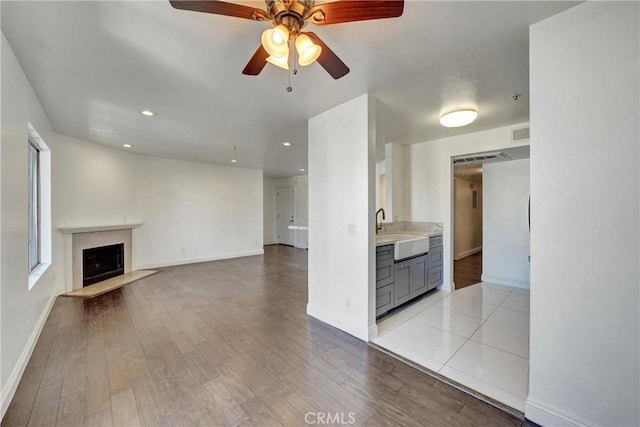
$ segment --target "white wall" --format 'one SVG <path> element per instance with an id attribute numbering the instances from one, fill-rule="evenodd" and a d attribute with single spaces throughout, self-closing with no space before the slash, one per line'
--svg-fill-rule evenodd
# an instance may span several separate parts
<path id="1" fill-rule="evenodd" d="M 509 161 L 485 164 L 483 168 L 484 200 L 483 229 L 483 245 L 482 280 L 498 284 L 529 289 L 530 285 L 530 266 L 528 262 L 530 242 L 528 219 L 528 205 L 530 186 L 530 159 L 521 159 Z"/>
<path id="2" fill-rule="evenodd" d="M 639 301 L 639 123 L 639 50 L 639 2 L 587 2 L 532 26 L 530 55 L 531 97 L 531 315 L 529 395 L 525 413 L 528 418 L 544 425 L 577 424 L 619 426 L 640 426 Z"/>
<path id="3" fill-rule="evenodd" d="M 386 161 L 381 161 L 376 163 L 375 168 L 375 206 L 376 210 L 383 208 L 387 211 L 386 200 L 386 174 L 385 165 Z M 384 175 L 384 186 L 381 185 L 381 179 Z M 385 220 L 390 222 L 390 218 Z"/>
<path id="4" fill-rule="evenodd" d="M 454 178 L 455 210 L 455 227 L 454 231 L 455 237 L 455 243 L 454 248 L 455 260 L 460 259 L 478 252 L 482 250 L 483 230 L 483 207 L 482 203 L 483 185 L 481 181 L 472 181 L 459 177 Z M 473 191 L 476 191 L 477 203 L 476 208 L 473 207 Z"/>
<path id="5" fill-rule="evenodd" d="M 427 222 L 443 222 L 444 258 L 444 282 L 441 289 L 450 289 L 452 279 L 453 241 L 452 228 L 452 215 L 451 203 L 453 195 L 452 176 L 452 157 L 460 155 L 509 148 L 528 144 L 511 144 L 511 129 L 519 129 L 526 125 L 522 123 L 514 125 L 411 145 L 405 147 L 405 166 L 406 170 L 405 193 L 405 207 L 404 211 L 408 221 Z"/>
<path id="6" fill-rule="evenodd" d="M 375 316 L 373 300 L 375 296 L 375 238 L 374 229 L 375 187 L 374 132 L 369 129 L 374 122 L 370 114 L 374 114 L 369 95 L 364 95 L 309 119 L 309 299 L 307 309 L 308 314 L 364 340 L 368 340 L 370 327 L 375 328 Z"/>
<path id="7" fill-rule="evenodd" d="M 150 157 L 145 157 L 138 164 L 144 165 L 138 179 L 138 206 L 143 226 L 135 230 L 136 262 L 139 268 L 148 268 L 259 254 L 263 253 L 263 240 L 262 195 L 263 187 L 261 170 L 218 166 Z"/>
<path id="8" fill-rule="evenodd" d="M 387 189 L 386 193 L 388 210 L 387 215 L 387 221 L 392 222 L 402 221 L 405 219 L 404 208 L 404 182 L 405 178 L 404 171 L 404 165 L 405 161 L 404 152 L 405 148 L 401 145 L 394 143 L 387 143 L 385 146 L 385 155 L 386 185 Z"/>
<path id="9" fill-rule="evenodd" d="M 134 231 L 134 268 L 149 268 L 240 256 L 259 254 L 262 250 L 263 233 L 262 204 L 262 172 L 258 170 L 219 166 L 137 155 L 93 144 L 57 133 L 50 144 L 53 155 L 53 209 L 56 217 L 54 228 L 119 224 L 130 222 L 142 222 L 142 226 Z M 66 279 L 70 280 L 69 272 L 65 271 L 66 263 L 60 262 L 58 269 L 65 272 Z M 62 254 L 62 246 L 58 246 L 58 253 Z"/>
<path id="10" fill-rule="evenodd" d="M 264 232 L 264 244 L 266 245 L 278 243 L 277 233 L 276 212 L 276 180 L 269 178 L 263 178 L 263 210 Z"/>
<path id="11" fill-rule="evenodd" d="M 58 227 L 90 226 L 142 222 L 143 226 L 134 231 L 134 260 L 137 268 L 160 266 L 262 253 L 263 235 L 263 171 L 210 165 L 142 156 L 90 143 L 53 132 L 36 97 L 7 42 L 3 36 L 2 45 L 1 196 L 1 286 L 2 298 L 0 383 L 2 387 L 2 411 L 6 409 L 53 301 L 71 279 L 64 235 L 58 231 Z M 51 266 L 29 292 L 27 284 L 27 122 L 32 123 L 51 150 L 52 184 L 53 253 Z"/>
<path id="12" fill-rule="evenodd" d="M 51 126 L 3 34 L 1 42 L 1 71 L 2 111 L 0 127 L 1 133 L 1 219 L 0 229 L 1 237 L 1 276 L 0 280 L 2 299 L 0 328 L 1 334 L 0 351 L 1 357 L 0 376 L 2 416 L 6 410 L 49 310 L 60 287 L 54 282 L 55 270 L 51 265 L 32 289 L 28 291 L 28 235 L 27 212 L 28 188 L 27 136 L 28 132 L 27 123 L 31 122 L 45 142 L 49 143 L 53 134 Z"/>

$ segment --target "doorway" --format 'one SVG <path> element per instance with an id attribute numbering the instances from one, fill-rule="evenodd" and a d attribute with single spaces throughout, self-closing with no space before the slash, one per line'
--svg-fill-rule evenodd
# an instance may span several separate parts
<path id="1" fill-rule="evenodd" d="M 277 190 L 276 200 L 277 226 L 277 233 L 278 243 L 283 245 L 294 246 L 294 231 L 288 228 L 290 225 L 294 225 L 294 187 L 284 187 Z"/>
<path id="2" fill-rule="evenodd" d="M 456 290 L 481 282 L 482 272 L 483 213 L 483 185 L 482 164 L 462 165 L 454 164 L 453 201 L 454 234 L 453 238 L 454 270 L 453 282 Z"/>

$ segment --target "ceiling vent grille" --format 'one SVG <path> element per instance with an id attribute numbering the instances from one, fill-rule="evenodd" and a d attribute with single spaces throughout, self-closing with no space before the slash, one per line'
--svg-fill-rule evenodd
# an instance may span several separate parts
<path id="1" fill-rule="evenodd" d="M 477 163 L 482 163 L 496 161 L 507 160 L 511 160 L 510 156 L 503 152 L 494 152 L 490 153 L 485 153 L 454 158 L 453 161 L 454 164 Z"/>
<path id="2" fill-rule="evenodd" d="M 525 127 L 527 128 L 513 129 L 512 132 L 512 143 L 521 143 L 529 141 L 530 137 L 530 127 Z"/>

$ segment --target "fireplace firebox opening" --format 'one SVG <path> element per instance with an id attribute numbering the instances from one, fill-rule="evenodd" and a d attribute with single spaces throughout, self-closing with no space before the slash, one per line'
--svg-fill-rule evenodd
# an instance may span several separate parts
<path id="1" fill-rule="evenodd" d="M 83 251 L 83 287 L 120 275 L 124 274 L 124 243 L 112 245 L 85 249 Z"/>

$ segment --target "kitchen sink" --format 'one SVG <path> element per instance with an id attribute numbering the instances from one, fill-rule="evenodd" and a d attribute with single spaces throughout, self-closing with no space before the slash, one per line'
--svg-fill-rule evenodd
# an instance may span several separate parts
<path id="1" fill-rule="evenodd" d="M 376 236 L 376 243 L 378 244 L 393 243 L 394 247 L 394 259 L 399 260 L 428 252 L 429 248 L 429 237 L 406 234 L 385 234 Z"/>

